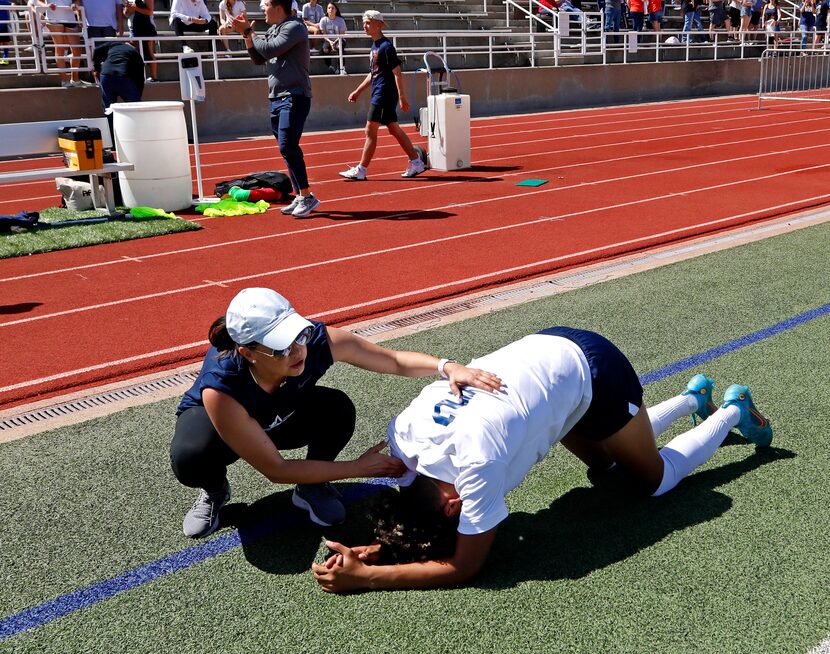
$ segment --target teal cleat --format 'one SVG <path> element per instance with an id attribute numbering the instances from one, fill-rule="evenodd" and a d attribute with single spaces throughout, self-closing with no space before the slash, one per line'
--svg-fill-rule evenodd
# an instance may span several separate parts
<path id="1" fill-rule="evenodd" d="M 737 384 L 733 384 L 725 390 L 723 408 L 733 405 L 739 407 L 741 414 L 740 420 L 736 426 L 743 436 L 754 443 L 759 447 L 769 447 L 773 437 L 772 428 L 768 420 L 758 411 L 753 402 L 749 387 Z"/>
<path id="2" fill-rule="evenodd" d="M 702 422 L 718 409 L 711 400 L 714 383 L 714 379 L 708 378 L 702 374 L 697 374 L 688 382 L 686 390 L 681 395 L 693 395 L 697 402 L 698 408 L 694 413 L 692 417 L 693 424 L 696 424 L 695 416 L 699 417 Z"/>

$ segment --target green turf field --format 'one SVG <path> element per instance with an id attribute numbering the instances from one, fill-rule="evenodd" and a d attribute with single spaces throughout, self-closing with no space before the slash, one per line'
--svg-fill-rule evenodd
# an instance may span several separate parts
<path id="1" fill-rule="evenodd" d="M 296 516 L 287 486 L 274 487 L 243 463 L 230 468 L 234 499 L 222 515 L 227 527 L 207 540 L 218 543 L 240 527 L 241 546 L 1 641 L 0 652 L 335 652 L 339 653 L 494 652 L 805 653 L 830 634 L 830 550 L 829 417 L 830 317 L 822 317 L 645 388 L 648 404 L 678 393 L 695 371 L 713 375 L 720 393 L 732 382 L 750 383 L 759 408 L 769 416 L 776 431 L 772 449 L 760 451 L 732 435 L 711 461 L 664 497 L 629 502 L 590 488 L 580 462 L 557 447 L 508 498 L 512 514 L 501 527 L 486 571 L 467 588 L 332 596 L 321 592 L 308 571 L 311 561 L 322 559 L 321 530 L 301 521 L 280 528 L 279 516 Z M 176 483 L 167 461 L 176 401 L 170 400 L 0 446 L 0 616 L 8 616 L 199 544 L 181 535 L 181 519 L 196 495 Z M 830 222 L 819 226 L 568 293 L 392 342 L 393 347 L 420 349 L 465 360 L 554 323 L 590 328 L 608 335 L 643 374 L 830 302 Z M 327 383 L 347 390 L 359 410 L 357 434 L 347 453 L 352 456 L 382 438 L 388 421 L 427 380 L 390 379 L 338 366 L 326 376 Z M 350 505 L 348 525 L 324 533 L 347 542 L 368 539 L 363 500 Z M 272 533 L 257 538 L 255 532 L 263 523 Z M 661 441 L 689 426 L 677 424 Z"/>
<path id="2" fill-rule="evenodd" d="M 97 223 L 71 225 L 46 229 L 36 229 L 7 233 L 0 233 L 0 259 L 100 244 L 201 229 L 200 225 L 181 218 L 172 219 L 166 218 L 131 218 Z M 40 212 L 40 223 L 57 224 L 70 221 L 99 218 L 103 214 L 95 210 L 77 211 L 61 208 L 49 208 Z M 127 208 L 119 206 L 118 211 L 127 212 Z"/>

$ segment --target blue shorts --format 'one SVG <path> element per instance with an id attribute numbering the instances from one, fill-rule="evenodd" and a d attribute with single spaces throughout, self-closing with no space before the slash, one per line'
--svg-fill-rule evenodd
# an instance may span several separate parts
<path id="1" fill-rule="evenodd" d="M 658 12 L 653 12 L 649 13 L 649 21 L 653 23 L 654 22 L 661 22 L 665 13 L 662 11 L 656 11 Z"/>
<path id="2" fill-rule="evenodd" d="M 643 390 L 638 377 L 631 364 L 623 353 L 609 340 L 594 332 L 566 327 L 558 326 L 538 332 L 542 334 L 563 337 L 573 342 L 583 351 L 590 367 L 592 383 L 592 399 L 586 414 L 574 425 L 574 430 L 587 439 L 597 441 L 603 440 L 611 436 L 621 429 L 630 421 L 642 404 Z"/>
<path id="3" fill-rule="evenodd" d="M 740 10 L 740 13 L 741 17 L 751 17 L 753 12 L 751 6 L 747 7 L 748 6 L 742 6 Z"/>

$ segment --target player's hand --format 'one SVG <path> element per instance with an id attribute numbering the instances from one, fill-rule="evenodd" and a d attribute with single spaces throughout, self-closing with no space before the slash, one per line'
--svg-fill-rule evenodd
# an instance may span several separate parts
<path id="1" fill-rule="evenodd" d="M 325 541 L 326 546 L 335 553 L 322 564 L 312 564 L 312 572 L 316 581 L 325 592 L 338 593 L 347 592 L 364 588 L 368 586 L 367 572 L 369 567 L 360 560 L 355 552 L 343 544 L 331 541 Z"/>
<path id="2" fill-rule="evenodd" d="M 359 94 L 357 91 L 353 91 L 348 97 L 348 102 L 352 103 L 356 102 L 359 96 Z"/>
<path id="3" fill-rule="evenodd" d="M 358 559 L 370 565 L 378 561 L 380 557 L 381 549 L 381 543 L 373 543 L 373 544 L 362 546 L 355 546 L 350 549 L 358 556 Z"/>
<path id="4" fill-rule="evenodd" d="M 494 393 L 500 391 L 503 387 L 503 383 L 500 377 L 492 373 L 483 370 L 470 368 L 456 362 L 448 362 L 444 367 L 444 371 L 448 376 L 450 387 L 454 395 L 460 397 L 462 387 L 469 386 Z"/>
<path id="5" fill-rule="evenodd" d="M 365 452 L 355 461 L 358 468 L 358 474 L 354 476 L 371 477 L 398 477 L 402 475 L 406 472 L 406 468 L 400 460 L 394 457 L 380 453 L 386 446 L 386 442 L 382 441 Z"/>
<path id="6" fill-rule="evenodd" d="M 411 106 L 409 102 L 404 98 L 401 98 L 400 101 L 401 110 L 405 113 L 409 112 Z"/>

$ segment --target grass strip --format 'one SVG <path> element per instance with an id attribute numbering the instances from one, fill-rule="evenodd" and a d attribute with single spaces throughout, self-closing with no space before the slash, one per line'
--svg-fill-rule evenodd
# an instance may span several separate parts
<path id="1" fill-rule="evenodd" d="M 181 218 L 172 219 L 164 218 L 128 218 L 119 220 L 6 233 L 0 233 L 0 259 L 128 240 L 201 229 L 200 225 Z M 55 225 L 64 222 L 102 217 L 102 213 L 95 210 L 77 211 L 61 208 L 49 208 L 40 211 L 40 222 Z M 118 207 L 116 211 L 123 212 L 129 211 L 124 207 Z"/>

